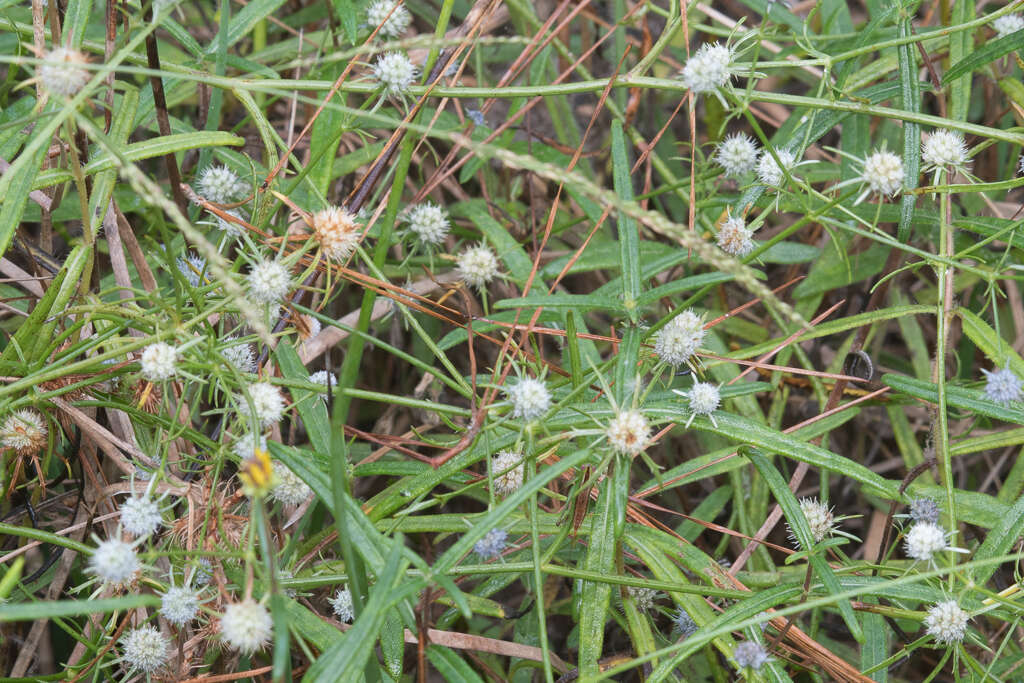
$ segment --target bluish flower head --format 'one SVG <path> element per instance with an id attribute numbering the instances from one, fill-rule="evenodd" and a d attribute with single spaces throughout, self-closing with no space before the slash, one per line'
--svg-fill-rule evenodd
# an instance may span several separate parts
<path id="1" fill-rule="evenodd" d="M 990 400 L 1007 406 L 1014 401 L 1020 401 L 1024 395 L 1024 382 L 1007 367 L 993 371 L 982 370 L 986 377 L 985 393 Z"/>
<path id="2" fill-rule="evenodd" d="M 491 530 L 482 538 L 474 544 L 474 552 L 482 558 L 486 560 L 493 559 L 501 555 L 506 546 L 508 534 L 504 529 L 496 528 Z"/>

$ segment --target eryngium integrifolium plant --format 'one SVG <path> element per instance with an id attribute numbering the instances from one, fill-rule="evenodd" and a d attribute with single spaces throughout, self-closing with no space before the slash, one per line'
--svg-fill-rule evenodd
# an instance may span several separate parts
<path id="1" fill-rule="evenodd" d="M 10 680 L 468 680 L 508 681 L 607 680 L 1012 680 L 1022 659 L 1019 560 L 1024 479 L 1024 329 L 1020 94 L 1022 12 L 1011 3 L 900 6 L 880 2 L 768 3 L 613 4 L 437 3 L 379 0 L 356 3 L 244 3 L 221 11 L 214 31 L 204 3 L 158 2 L 110 21 L 101 3 L 6 3 L 5 87 L 0 103 L 0 269 L 4 287 L 0 342 L 1 657 Z"/>

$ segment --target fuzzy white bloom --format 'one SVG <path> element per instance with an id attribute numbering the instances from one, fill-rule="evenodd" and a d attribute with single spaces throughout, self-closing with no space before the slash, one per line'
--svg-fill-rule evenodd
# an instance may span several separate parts
<path id="1" fill-rule="evenodd" d="M 141 568 L 140 562 L 132 545 L 115 538 L 111 538 L 98 544 L 89 561 L 89 570 L 104 582 L 114 584 L 125 584 L 131 581 Z"/>
<path id="2" fill-rule="evenodd" d="M 250 187 L 243 181 L 230 169 L 222 165 L 212 165 L 206 167 L 201 171 L 197 180 L 197 191 L 201 196 L 211 202 L 219 204 L 225 204 L 234 202 L 244 195 Z"/>
<path id="3" fill-rule="evenodd" d="M 1015 401 L 1020 401 L 1024 395 L 1024 382 L 1007 367 L 993 371 L 982 370 L 986 377 L 985 395 L 991 400 L 1006 406 Z"/>
<path id="4" fill-rule="evenodd" d="M 684 85 L 696 94 L 712 92 L 726 85 L 729 81 L 732 75 L 731 63 L 734 56 L 733 51 L 728 47 L 716 42 L 702 44 L 696 52 L 691 55 L 680 74 L 681 79 Z"/>
<path id="5" fill-rule="evenodd" d="M 678 366 L 688 362 L 697 351 L 705 338 L 706 334 L 702 317 L 693 312 L 691 308 L 679 314 L 666 324 L 657 334 L 654 344 L 654 350 L 660 359 L 672 366 Z"/>
<path id="6" fill-rule="evenodd" d="M 361 232 L 361 226 L 355 215 L 340 207 L 329 207 L 313 214 L 312 219 L 313 228 L 315 237 L 320 244 L 324 254 L 328 259 L 339 262 L 347 259 L 354 251 L 359 241 Z"/>
<path id="7" fill-rule="evenodd" d="M 753 232 L 747 228 L 743 218 L 729 215 L 719 228 L 717 236 L 717 244 L 725 252 L 734 256 L 741 257 L 750 253 L 754 247 L 752 239 Z"/>
<path id="8" fill-rule="evenodd" d="M 1012 13 L 999 17 L 991 22 L 991 26 L 997 33 L 997 38 L 1002 38 L 1024 29 L 1024 18 L 1020 14 Z"/>
<path id="9" fill-rule="evenodd" d="M 274 482 L 271 494 L 273 498 L 288 506 L 297 506 L 309 499 L 312 495 L 312 489 L 297 475 L 281 462 L 273 462 Z"/>
<path id="10" fill-rule="evenodd" d="M 403 95 L 415 82 L 420 71 L 405 54 L 400 52 L 387 52 L 379 57 L 372 67 L 373 76 L 381 85 L 388 95 Z"/>
<path id="11" fill-rule="evenodd" d="M 631 586 L 627 589 L 629 594 L 634 600 L 638 609 L 642 611 L 648 611 L 653 608 L 656 599 L 658 595 L 658 591 L 650 588 L 638 587 Z"/>
<path id="12" fill-rule="evenodd" d="M 609 443 L 615 452 L 629 455 L 634 457 L 644 450 L 649 437 L 649 425 L 647 420 L 641 412 L 634 410 L 627 410 L 618 413 L 609 423 L 606 432 Z"/>
<path id="13" fill-rule="evenodd" d="M 334 614 L 343 622 L 350 622 L 354 619 L 353 603 L 351 593 L 348 587 L 346 586 L 339 590 L 333 598 L 328 600 L 332 607 Z"/>
<path id="14" fill-rule="evenodd" d="M 920 522 L 913 525 L 905 537 L 905 547 L 907 555 L 915 560 L 926 561 L 932 561 L 934 555 L 948 549 L 948 540 L 946 531 L 936 523 L 928 522 Z"/>
<path id="15" fill-rule="evenodd" d="M 927 634 L 933 636 L 937 642 L 941 644 L 950 645 L 963 640 L 966 632 L 967 623 L 970 617 L 953 599 L 935 604 L 929 609 L 924 621 L 927 628 Z"/>
<path id="16" fill-rule="evenodd" d="M 136 537 L 148 536 L 156 531 L 162 522 L 161 514 L 157 503 L 148 496 L 131 496 L 123 502 L 120 509 L 121 517 L 121 524 L 124 530 Z"/>
<path id="17" fill-rule="evenodd" d="M 747 640 L 737 644 L 734 650 L 734 656 L 737 666 L 741 669 L 750 668 L 756 671 L 761 669 L 769 660 L 769 655 L 763 646 L 759 642 Z"/>
<path id="18" fill-rule="evenodd" d="M 429 201 L 415 206 L 408 210 L 407 217 L 409 228 L 418 238 L 422 242 L 429 245 L 437 245 L 443 242 L 449 231 L 450 224 L 447 212 L 440 206 Z"/>
<path id="19" fill-rule="evenodd" d="M 968 166 L 968 151 L 962 135 L 945 129 L 941 129 L 926 137 L 922 145 L 922 158 L 925 170 L 939 170 L 948 167 L 958 170 L 966 170 Z"/>
<path id="20" fill-rule="evenodd" d="M 268 427 L 281 419 L 285 409 L 285 400 L 279 388 L 267 382 L 259 382 L 248 386 L 248 394 L 252 402 L 252 416 L 264 427 Z M 250 416 L 250 407 L 248 401 L 240 398 L 238 408 L 240 413 L 246 416 Z"/>
<path id="21" fill-rule="evenodd" d="M 247 599 L 242 602 L 228 605 L 223 614 L 220 621 L 220 632 L 223 640 L 228 646 L 245 654 L 251 654 L 265 646 L 271 639 L 273 628 L 273 621 L 266 608 L 251 599 Z"/>
<path id="22" fill-rule="evenodd" d="M 495 492 L 501 495 L 509 495 L 521 487 L 524 479 L 525 468 L 522 454 L 514 451 L 501 451 L 493 456 L 491 465 L 494 476 L 493 483 Z"/>
<path id="23" fill-rule="evenodd" d="M 159 612 L 165 619 L 179 628 L 196 618 L 200 602 L 198 594 L 192 589 L 182 586 L 171 586 L 161 597 L 161 606 Z"/>
<path id="24" fill-rule="evenodd" d="M 146 347 L 141 354 L 140 362 L 142 377 L 149 381 L 156 382 L 166 380 L 173 376 L 176 371 L 177 350 L 165 342 L 157 342 Z"/>
<path id="25" fill-rule="evenodd" d="M 264 260 L 251 266 L 248 278 L 249 294 L 253 301 L 262 304 L 276 304 L 286 297 L 291 288 L 291 276 L 286 266 L 275 260 Z"/>
<path id="26" fill-rule="evenodd" d="M 367 21 L 371 28 L 381 27 L 377 35 L 383 36 L 398 37 L 408 29 L 412 19 L 411 15 L 407 8 L 394 0 L 376 0 L 367 9 Z"/>
<path id="27" fill-rule="evenodd" d="M 170 656 L 169 641 L 155 626 L 143 626 L 127 632 L 120 640 L 123 651 L 123 661 L 133 670 L 138 670 L 146 674 L 153 674 L 167 662 Z"/>
<path id="28" fill-rule="evenodd" d="M 474 545 L 474 552 L 483 559 L 493 559 L 501 555 L 506 546 L 508 534 L 505 530 L 498 528 L 490 530 L 479 540 Z"/>
<path id="29" fill-rule="evenodd" d="M 551 396 L 544 382 L 540 380 L 527 377 L 519 381 L 514 385 L 505 389 L 507 395 L 513 406 L 512 416 L 530 421 L 541 416 L 547 411 L 551 403 Z"/>
<path id="30" fill-rule="evenodd" d="M 31 455 L 40 451 L 46 446 L 48 430 L 44 419 L 39 413 L 31 409 L 21 409 L 7 416 L 0 428 L 0 446 L 14 450 L 21 455 Z"/>
<path id="31" fill-rule="evenodd" d="M 710 383 L 702 382 L 696 382 L 688 393 L 677 390 L 672 390 L 676 394 L 687 397 L 689 401 L 690 418 L 686 424 L 688 428 L 696 415 L 709 416 L 714 424 L 713 414 L 720 404 L 720 392 L 718 387 Z"/>
<path id="32" fill-rule="evenodd" d="M 178 269 L 186 279 L 192 287 L 199 287 L 202 280 L 202 275 L 205 271 L 207 266 L 206 260 L 199 256 L 194 254 L 190 254 L 185 258 L 177 258 L 176 262 Z"/>
<path id="33" fill-rule="evenodd" d="M 321 370 L 311 374 L 309 378 L 309 382 L 320 384 L 332 391 L 337 385 L 337 377 L 332 373 L 330 373 L 325 370 Z"/>
<path id="34" fill-rule="evenodd" d="M 865 159 L 863 168 L 862 179 L 867 185 L 870 192 L 882 196 L 894 196 L 902 190 L 905 176 L 905 170 L 901 158 L 895 154 L 882 149 L 874 152 Z"/>
<path id="35" fill-rule="evenodd" d="M 716 148 L 714 161 L 723 168 L 727 177 L 741 177 L 753 171 L 758 162 L 758 147 L 755 141 L 747 135 L 740 133 L 736 133 L 725 138 Z"/>
<path id="36" fill-rule="evenodd" d="M 73 49 L 63 47 L 59 47 L 44 55 L 44 62 L 37 67 L 37 76 L 41 85 L 46 91 L 66 96 L 72 96 L 79 92 L 90 80 L 92 74 L 83 66 L 89 62 L 85 55 Z"/>
<path id="37" fill-rule="evenodd" d="M 469 285 L 481 290 L 498 275 L 498 261 L 493 251 L 488 247 L 482 244 L 477 246 L 466 248 L 459 256 L 457 260 L 457 273 L 462 280 Z"/>
<path id="38" fill-rule="evenodd" d="M 261 435 L 258 436 L 252 433 L 246 433 L 237 439 L 232 447 L 232 451 L 241 460 L 252 459 L 257 448 L 264 451 L 267 451 L 267 441 L 265 437 Z"/>
<path id="39" fill-rule="evenodd" d="M 834 526 L 834 519 L 832 510 L 825 504 L 821 502 L 816 498 L 804 498 L 799 501 L 800 508 L 809 526 L 812 538 L 815 543 L 820 542 L 832 533 Z M 797 540 L 791 526 L 787 525 L 790 530 L 790 539 Z"/>
<path id="40" fill-rule="evenodd" d="M 226 347 L 221 350 L 220 354 L 227 363 L 242 373 L 246 373 L 250 374 L 256 372 L 256 357 L 251 345 L 247 343 L 242 343 Z"/>
<path id="41" fill-rule="evenodd" d="M 785 179 L 784 169 L 790 172 L 796 165 L 796 155 L 788 149 L 775 149 L 778 159 L 778 163 L 768 150 L 763 150 L 758 164 L 757 173 L 759 181 L 764 185 L 775 188 L 779 188 Z"/>

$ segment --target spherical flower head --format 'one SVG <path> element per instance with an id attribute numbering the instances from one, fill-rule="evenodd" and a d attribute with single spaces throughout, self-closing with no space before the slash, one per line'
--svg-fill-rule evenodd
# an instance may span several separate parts
<path id="1" fill-rule="evenodd" d="M 776 188 L 780 187 L 785 179 L 784 168 L 787 172 L 796 166 L 796 154 L 787 149 L 778 149 L 774 151 L 778 158 L 778 162 L 767 149 L 762 152 L 757 169 L 758 178 L 761 183 L 767 186 Z"/>
<path id="2" fill-rule="evenodd" d="M 648 611 L 653 608 L 656 599 L 658 594 L 657 590 L 648 588 L 631 586 L 627 589 L 629 594 L 633 599 L 638 609 L 642 611 Z"/>
<path id="3" fill-rule="evenodd" d="M 147 674 L 153 674 L 167 662 L 170 656 L 169 641 L 155 626 L 144 626 L 128 631 L 120 640 L 123 652 L 123 661 L 133 670 L 137 670 Z"/>
<path id="4" fill-rule="evenodd" d="M 471 286 L 481 290 L 498 275 L 498 258 L 490 248 L 482 244 L 477 246 L 464 249 L 456 262 L 456 271 L 462 281 Z"/>
<path id="5" fill-rule="evenodd" d="M 915 560 L 926 561 L 932 561 L 934 555 L 943 551 L 948 547 L 947 535 L 944 529 L 934 522 L 920 522 L 913 525 L 905 538 L 905 547 L 907 555 Z"/>
<path id="6" fill-rule="evenodd" d="M 221 637 L 228 646 L 245 654 L 251 654 L 260 649 L 270 642 L 273 629 L 273 621 L 266 608 L 251 599 L 247 599 L 241 602 L 228 605 L 223 614 L 220 621 L 220 629 Z"/>
<path id="7" fill-rule="evenodd" d="M 752 172 L 758 163 L 758 147 L 754 140 L 745 134 L 737 133 L 727 137 L 717 146 L 713 161 L 723 168 L 727 177 L 739 178 Z"/>
<path id="8" fill-rule="evenodd" d="M 196 564 L 192 580 L 193 584 L 200 587 L 207 585 L 211 580 L 213 573 L 213 567 L 208 557 L 201 557 Z"/>
<path id="9" fill-rule="evenodd" d="M 820 542 L 832 533 L 834 525 L 834 517 L 830 508 L 816 498 L 804 498 L 799 501 L 800 508 L 809 526 L 812 538 L 815 543 Z M 795 535 L 790 527 L 790 537 L 795 539 Z"/>
<path id="10" fill-rule="evenodd" d="M 367 8 L 367 20 L 372 29 L 379 27 L 378 35 L 388 37 L 398 37 L 408 29 L 412 19 L 411 15 L 407 8 L 394 0 L 376 0 Z"/>
<path id="11" fill-rule="evenodd" d="M 734 256 L 741 257 L 750 253 L 754 247 L 752 239 L 753 232 L 747 228 L 743 218 L 729 215 L 719 228 L 717 239 L 718 246 L 727 253 Z"/>
<path id="12" fill-rule="evenodd" d="M 343 622 L 347 623 L 352 621 L 354 617 L 353 604 L 351 593 L 348 587 L 346 586 L 339 590 L 333 598 L 328 600 L 332 607 L 334 614 Z"/>
<path id="13" fill-rule="evenodd" d="M 205 272 L 207 265 L 205 259 L 195 254 L 191 254 L 184 258 L 177 258 L 176 261 L 177 268 L 189 283 L 191 287 L 196 287 L 200 286 L 202 274 Z"/>
<path id="14" fill-rule="evenodd" d="M 252 414 L 263 428 L 273 425 L 282 418 L 285 408 L 285 400 L 279 388 L 267 382 L 252 383 L 248 388 L 248 394 L 252 403 Z M 248 417 L 250 413 L 250 406 L 248 401 L 243 400 L 239 401 L 239 412 Z M 249 457 L 253 456 L 250 452 Z"/>
<path id="15" fill-rule="evenodd" d="M 732 76 L 731 63 L 734 57 L 733 52 L 729 47 L 716 42 L 703 44 L 689 59 L 682 70 L 680 76 L 684 85 L 696 94 L 712 92 L 726 85 Z"/>
<path id="16" fill-rule="evenodd" d="M 233 445 L 232 450 L 237 457 L 243 460 L 248 458 L 252 458 L 257 448 L 263 451 L 267 451 L 267 441 L 264 436 L 251 433 L 246 433 L 237 439 Z"/>
<path id="17" fill-rule="evenodd" d="M 962 135 L 948 130 L 942 129 L 926 137 L 922 145 L 922 158 L 925 170 L 940 170 L 948 167 L 958 170 L 966 170 L 968 166 L 968 151 Z"/>
<path id="18" fill-rule="evenodd" d="M 736 645 L 734 652 L 734 656 L 737 666 L 741 669 L 749 668 L 758 671 L 768 662 L 769 656 L 764 647 L 759 642 L 747 640 Z"/>
<path id="19" fill-rule="evenodd" d="M 1007 367 L 993 371 L 982 370 L 986 377 L 985 395 L 991 400 L 1006 406 L 1015 401 L 1021 401 L 1024 396 L 1024 382 Z"/>
<path id="20" fill-rule="evenodd" d="M 697 315 L 692 309 L 687 309 L 668 322 L 657 334 L 654 345 L 654 351 L 661 360 L 675 367 L 689 362 L 702 344 L 706 334 L 702 317 Z"/>
<path id="21" fill-rule="evenodd" d="M 676 614 L 672 617 L 674 631 L 679 634 L 684 639 L 688 637 L 698 630 L 698 626 L 689 614 L 684 610 L 680 608 Z"/>
<path id="22" fill-rule="evenodd" d="M 177 352 L 175 348 L 165 342 L 157 342 L 146 347 L 143 351 L 140 358 L 141 372 L 143 378 L 151 382 L 158 382 L 166 380 L 174 376 L 176 369 Z"/>
<path id="23" fill-rule="evenodd" d="M 325 370 L 321 370 L 311 374 L 309 378 L 310 382 L 322 385 L 332 391 L 337 385 L 337 379 L 335 375 Z"/>
<path id="24" fill-rule="evenodd" d="M 695 415 L 710 416 L 717 409 L 720 403 L 720 392 L 718 387 L 713 384 L 704 382 L 696 382 L 688 394 L 690 412 Z"/>
<path id="25" fill-rule="evenodd" d="M 200 172 L 197 182 L 198 194 L 212 203 L 223 204 L 232 203 L 236 201 L 248 191 L 249 186 L 236 175 L 232 170 L 222 165 L 211 165 L 206 167 Z"/>
<path id="26" fill-rule="evenodd" d="M 48 92 L 66 96 L 72 96 L 79 92 L 90 80 L 90 72 L 83 66 L 88 63 L 87 57 L 76 50 L 63 47 L 59 47 L 46 54 L 44 58 L 44 62 L 37 67 L 37 76 L 40 84 Z"/>
<path id="27" fill-rule="evenodd" d="M 305 482 L 282 463 L 274 462 L 274 476 L 275 482 L 271 494 L 273 498 L 288 506 L 298 506 L 312 497 L 312 489 Z"/>
<path id="28" fill-rule="evenodd" d="M 1020 14 L 1013 13 L 1004 15 L 992 21 L 991 27 L 997 32 L 997 38 L 1002 38 L 1024 29 L 1024 18 Z"/>
<path id="29" fill-rule="evenodd" d="M 924 523 L 937 524 L 940 515 L 940 511 L 937 503 L 931 498 L 922 497 L 911 501 L 910 508 L 910 516 L 915 523 Z"/>
<path id="30" fill-rule="evenodd" d="M 895 154 L 882 149 L 874 152 L 866 157 L 863 168 L 862 179 L 867 185 L 869 190 L 873 193 L 880 196 L 894 196 L 902 190 L 905 176 L 905 170 L 901 158 Z"/>
<path id="31" fill-rule="evenodd" d="M 500 495 L 510 495 L 521 487 L 524 479 L 525 468 L 522 454 L 514 451 L 501 451 L 493 457 L 491 465 L 494 476 L 493 481 L 494 491 Z"/>
<path id="32" fill-rule="evenodd" d="M 46 446 L 48 432 L 44 418 L 37 411 L 30 409 L 21 409 L 7 416 L 0 430 L 0 444 L 5 448 L 13 449 L 20 455 L 31 455 L 39 452 Z"/>
<path id="33" fill-rule="evenodd" d="M 428 245 L 437 245 L 443 242 L 449 231 L 450 225 L 447 213 L 440 205 L 429 202 L 413 206 L 407 213 L 407 219 L 410 231 L 414 233 L 421 242 Z"/>
<path id="34" fill-rule="evenodd" d="M 161 597 L 161 606 L 159 612 L 169 622 L 180 628 L 197 617 L 200 602 L 198 594 L 192 589 L 182 586 L 171 586 Z"/>
<path id="35" fill-rule="evenodd" d="M 99 543 L 89 561 L 89 570 L 104 582 L 114 584 L 128 584 L 142 568 L 132 544 L 113 538 Z"/>
<path id="36" fill-rule="evenodd" d="M 929 609 L 924 621 L 927 628 L 927 634 L 933 636 L 937 643 L 950 645 L 963 640 L 969 615 L 953 599 L 935 604 Z"/>
<path id="37" fill-rule="evenodd" d="M 130 534 L 136 537 L 148 536 L 157 530 L 162 522 L 162 518 L 157 503 L 148 496 L 133 496 L 126 499 L 120 507 L 122 528 Z"/>
<path id="38" fill-rule="evenodd" d="M 477 126 L 482 127 L 487 126 L 486 116 L 481 110 L 473 109 L 465 109 L 466 116 Z"/>
<path id="39" fill-rule="evenodd" d="M 528 377 L 520 380 L 515 384 L 506 388 L 506 393 L 513 406 L 512 417 L 521 418 L 529 421 L 541 416 L 546 413 L 551 404 L 551 396 L 544 382 L 540 380 Z"/>
<path id="40" fill-rule="evenodd" d="M 256 357 L 251 345 L 247 343 L 243 343 L 227 347 L 221 350 L 220 354 L 228 364 L 244 374 L 250 374 L 256 372 Z"/>
<path id="41" fill-rule="evenodd" d="M 251 268 L 247 279 L 248 281 L 249 294 L 252 300 L 260 304 L 276 304 L 286 297 L 290 290 L 292 284 L 290 274 L 286 266 L 275 260 L 264 260 L 255 264 Z"/>
<path id="42" fill-rule="evenodd" d="M 396 96 L 405 94 L 416 81 L 419 71 L 406 54 L 399 52 L 387 52 L 379 57 L 372 67 L 373 76 L 380 84 L 387 94 Z"/>
<path id="43" fill-rule="evenodd" d="M 612 448 L 616 452 L 634 457 L 644 450 L 649 437 L 649 423 L 642 413 L 636 410 L 627 410 L 618 413 L 610 422 L 606 430 L 606 435 Z"/>
<path id="44" fill-rule="evenodd" d="M 474 551 L 477 555 L 486 560 L 493 559 L 501 555 L 505 548 L 508 535 L 506 531 L 499 528 L 495 528 L 490 530 L 479 540 L 474 544 Z"/>
<path id="45" fill-rule="evenodd" d="M 355 215 L 340 207 L 329 207 L 313 214 L 312 219 L 314 235 L 325 255 L 330 260 L 340 262 L 346 260 L 354 251 L 359 241 L 361 232 L 361 226 Z"/>

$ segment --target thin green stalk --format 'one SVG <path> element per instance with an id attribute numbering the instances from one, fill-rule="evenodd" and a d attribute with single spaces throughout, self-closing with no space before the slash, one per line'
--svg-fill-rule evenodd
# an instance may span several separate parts
<path id="1" fill-rule="evenodd" d="M 952 456 L 949 445 L 946 382 L 946 351 L 952 303 L 954 270 L 944 263 L 937 268 L 937 327 L 934 378 L 938 393 L 937 412 L 938 423 L 936 431 L 935 456 L 940 465 L 942 476 L 942 484 L 945 488 L 950 531 L 955 532 L 957 528 L 957 519 L 954 495 L 952 467 Z M 940 258 L 949 260 L 952 250 L 952 228 L 950 224 L 951 196 L 943 192 L 940 196 L 940 226 L 939 249 Z M 950 552 L 950 561 L 955 565 L 957 553 Z M 949 580 L 951 590 L 956 579 L 951 573 Z"/>

